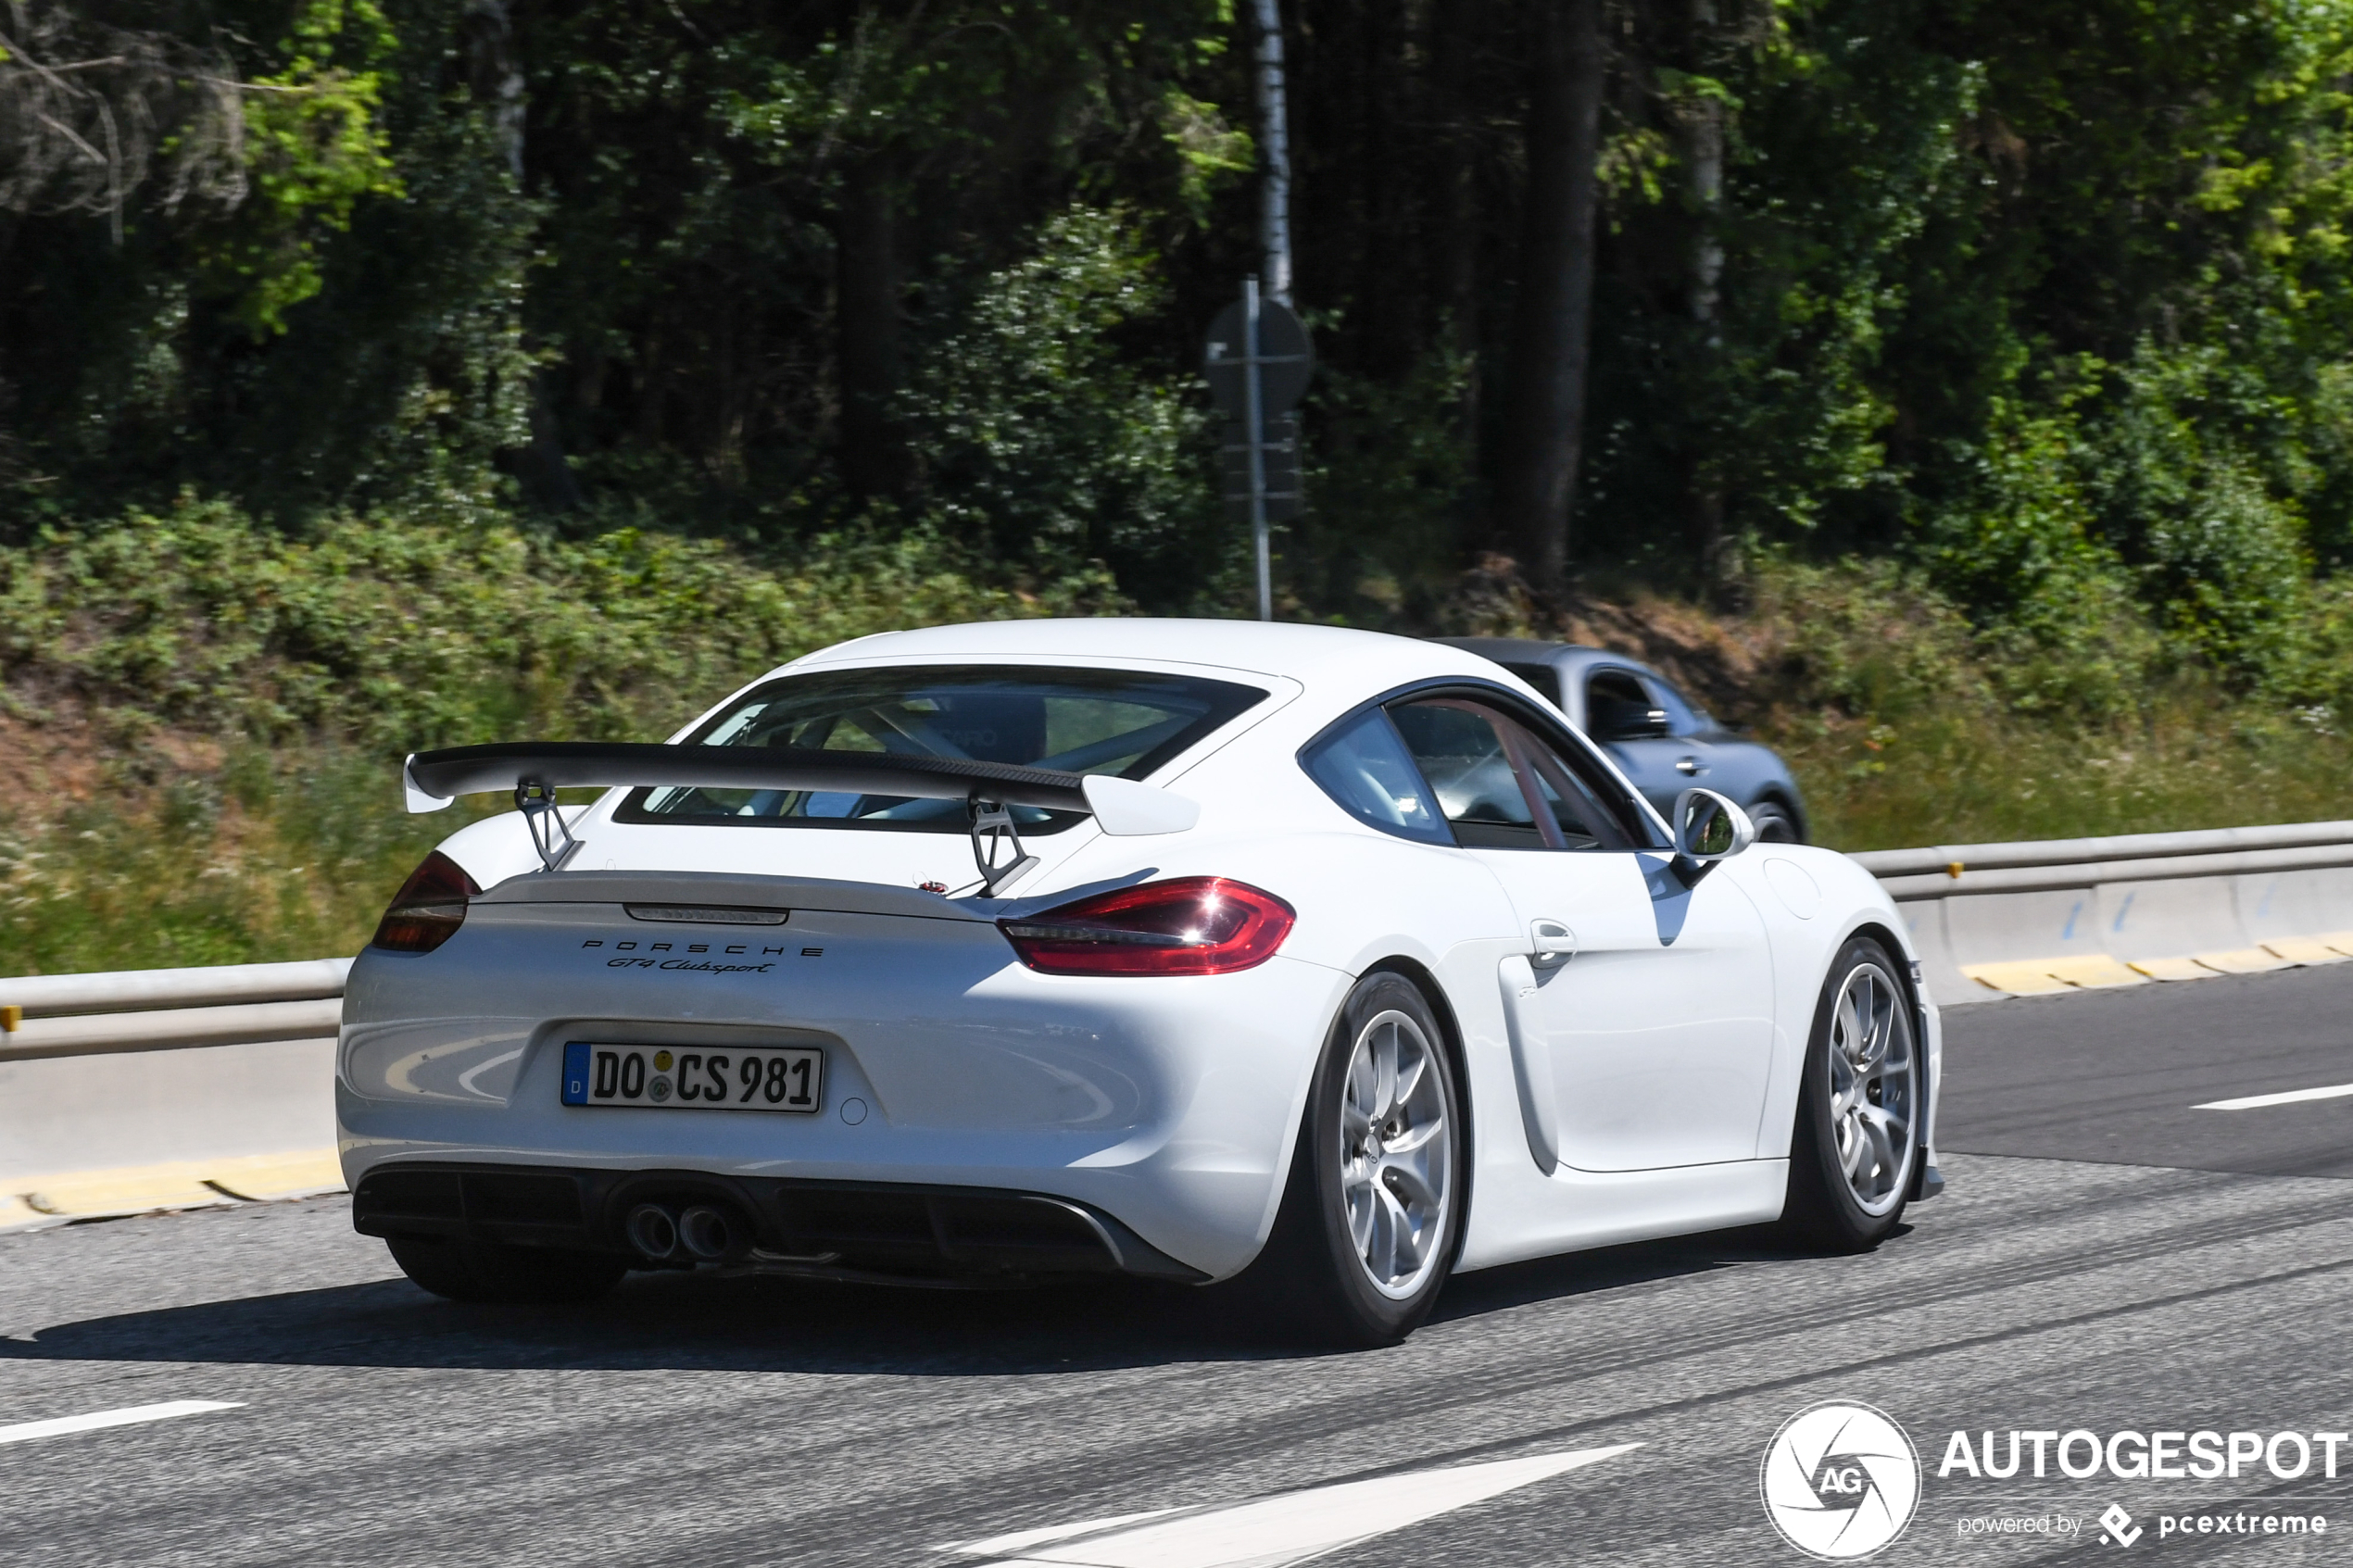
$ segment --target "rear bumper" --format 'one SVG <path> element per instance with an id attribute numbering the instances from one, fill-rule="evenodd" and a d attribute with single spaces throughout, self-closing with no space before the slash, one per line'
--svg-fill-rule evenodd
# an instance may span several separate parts
<path id="1" fill-rule="evenodd" d="M 354 1227 L 365 1235 L 461 1237 L 520 1246 L 636 1257 L 625 1236 L 624 1217 L 640 1203 L 718 1205 L 749 1223 L 750 1246 L 722 1267 L 731 1270 L 907 1284 L 982 1284 L 1077 1275 L 1122 1274 L 1181 1283 L 1199 1283 L 1209 1277 L 1151 1248 L 1121 1222 L 1088 1205 L 1047 1195 L 977 1188 L 727 1176 L 695 1171 L 569 1169 L 561 1167 L 415 1162 L 376 1170 L 360 1182 L 353 1198 Z"/>
<path id="2" fill-rule="evenodd" d="M 1350 976 L 1285 956 L 1232 975 L 1147 979 L 1046 976 L 1021 967 L 991 926 L 902 931 L 796 910 L 797 935 L 791 966 L 726 975 L 612 968 L 573 928 L 564 947 L 474 922 L 436 954 L 361 956 L 347 991 L 335 1098 L 345 1179 L 358 1191 L 379 1170 L 497 1166 L 612 1173 L 678 1171 L 744 1183 L 778 1181 L 1037 1195 L 1113 1218 L 1162 1254 L 1214 1279 L 1236 1273 L 1255 1257 L 1272 1223 L 1308 1078 Z M 572 1039 L 639 1043 L 706 1051 L 757 1045 L 817 1046 L 826 1052 L 821 1104 L 813 1115 L 563 1105 L 560 1093 L 564 1046 Z"/>

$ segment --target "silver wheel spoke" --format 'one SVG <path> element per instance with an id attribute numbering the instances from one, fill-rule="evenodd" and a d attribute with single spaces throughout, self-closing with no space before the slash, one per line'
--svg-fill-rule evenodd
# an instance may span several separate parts
<path id="1" fill-rule="evenodd" d="M 1379 1261 L 1385 1277 L 1391 1279 L 1415 1273 L 1412 1242 L 1413 1225 L 1406 1209 L 1385 1188 L 1378 1188 L 1381 1201 L 1381 1223 L 1379 1227 L 1385 1245 Z"/>
<path id="2" fill-rule="evenodd" d="M 1430 1181 L 1428 1173 L 1411 1162 L 1400 1160 L 1388 1164 L 1383 1173 L 1384 1190 L 1419 1210 L 1433 1210 L 1441 1196 L 1438 1185 Z"/>
<path id="3" fill-rule="evenodd" d="M 1367 1255 L 1370 1247 L 1377 1202 L 1369 1181 L 1360 1179 L 1350 1183 L 1346 1197 L 1349 1222 L 1353 1244 L 1360 1256 Z"/>
<path id="4" fill-rule="evenodd" d="M 1428 1060 L 1426 1052 L 1416 1052 L 1410 1061 L 1399 1061 L 1388 1109 L 1394 1110 L 1410 1102 L 1427 1073 Z"/>
<path id="5" fill-rule="evenodd" d="M 1876 1107 L 1866 1108 L 1859 1112 L 1859 1120 L 1878 1173 L 1891 1175 L 1897 1162 L 1890 1126 L 1891 1119 Z"/>
<path id="6" fill-rule="evenodd" d="M 1382 1110 L 1378 1096 L 1378 1069 L 1370 1055 L 1366 1053 L 1352 1062 L 1348 1081 L 1346 1099 L 1349 1112 L 1366 1123 L 1378 1119 Z"/>
<path id="7" fill-rule="evenodd" d="M 1866 1145 L 1854 1118 L 1849 1117 L 1841 1125 L 1842 1164 L 1845 1174 L 1852 1181 L 1859 1175 L 1859 1168 Z"/>
<path id="8" fill-rule="evenodd" d="M 1401 1131 L 1396 1136 L 1384 1138 L 1383 1147 L 1390 1155 L 1400 1155 L 1420 1150 L 1443 1131 L 1442 1121 L 1422 1123 Z"/>

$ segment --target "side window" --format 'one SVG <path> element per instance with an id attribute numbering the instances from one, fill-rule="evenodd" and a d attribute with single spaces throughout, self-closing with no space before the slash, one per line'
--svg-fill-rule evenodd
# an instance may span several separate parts
<path id="1" fill-rule="evenodd" d="M 1527 744 L 1527 758 L 1541 796 L 1558 830 L 1563 847 L 1573 849 L 1623 849 L 1634 847 L 1617 814 L 1604 805 L 1598 795 L 1566 760 L 1541 740 L 1530 734 Z"/>
<path id="2" fill-rule="evenodd" d="M 1454 840 L 1421 775 L 1386 714 L 1376 708 L 1340 732 L 1322 739 L 1302 758 L 1306 771 L 1336 803 L 1369 825 L 1410 839 L 1449 845 Z"/>
<path id="3" fill-rule="evenodd" d="M 1400 704 L 1390 715 L 1458 842 L 1468 847 L 1538 848 L 1554 847 L 1549 821 L 1540 823 L 1516 758 L 1524 746 L 1517 725 L 1482 707 L 1450 697 Z"/>
<path id="4" fill-rule="evenodd" d="M 1604 670 L 1589 675 L 1586 687 L 1586 731 L 1598 740 L 1640 739 L 1667 734 L 1666 709 L 1656 707 L 1638 679 L 1629 671 Z"/>

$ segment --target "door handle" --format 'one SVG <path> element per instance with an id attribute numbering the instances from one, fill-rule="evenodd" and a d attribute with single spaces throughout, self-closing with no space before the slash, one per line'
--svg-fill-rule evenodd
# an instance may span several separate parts
<path id="1" fill-rule="evenodd" d="M 1695 776 L 1705 770 L 1695 757 L 1687 756 L 1677 760 L 1674 766 L 1678 771 L 1688 776 Z"/>
<path id="2" fill-rule="evenodd" d="M 1573 930 L 1561 921 L 1540 917 L 1530 922 L 1531 965 L 1540 969 L 1556 967 L 1568 961 L 1577 952 L 1577 938 Z"/>

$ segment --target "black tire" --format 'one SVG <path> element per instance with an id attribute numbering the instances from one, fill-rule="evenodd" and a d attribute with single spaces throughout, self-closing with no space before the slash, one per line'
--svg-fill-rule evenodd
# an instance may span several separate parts
<path id="1" fill-rule="evenodd" d="M 1803 843 L 1803 835 L 1794 814 L 1787 806 L 1776 799 L 1760 799 L 1747 807 L 1746 810 L 1756 830 L 1757 841 L 1767 843 Z"/>
<path id="2" fill-rule="evenodd" d="M 588 1301 L 608 1294 L 628 1270 L 626 1261 L 597 1254 L 507 1246 L 475 1240 L 438 1236 L 397 1236 L 385 1238 L 394 1260 L 411 1281 L 428 1291 L 452 1300 L 472 1303 L 553 1305 Z"/>
<path id="3" fill-rule="evenodd" d="M 1399 1343 L 1428 1318 L 1461 1247 L 1468 1185 L 1460 1093 L 1447 1037 L 1419 988 L 1394 972 L 1375 972 L 1359 980 L 1342 1007 L 1316 1068 L 1277 1219 L 1265 1250 L 1237 1285 L 1255 1314 L 1287 1336 L 1326 1345 L 1369 1348 Z M 1375 1182 L 1398 1177 L 1395 1169 L 1382 1169 L 1378 1134 L 1394 1124 L 1391 1154 L 1417 1131 L 1432 1129 L 1423 1108 L 1442 1107 L 1442 1117 L 1415 1151 L 1434 1149 L 1443 1173 L 1413 1273 L 1386 1287 L 1378 1284 L 1352 1227 L 1349 1193 L 1378 1198 L 1354 1172 L 1376 1171 Z M 1343 1121 L 1351 1095 L 1350 1069 L 1360 1042 L 1371 1035 L 1376 1053 L 1384 1038 L 1403 1042 L 1417 1031 L 1418 1053 L 1431 1077 L 1429 1096 L 1417 1085 L 1410 1099 L 1367 1142 L 1353 1141 Z"/>
<path id="4" fill-rule="evenodd" d="M 1831 965 L 1820 992 L 1806 1051 L 1793 1131 L 1782 1228 L 1789 1238 L 1807 1248 L 1856 1253 L 1873 1248 L 1900 1224 L 1918 1172 L 1926 1066 L 1918 1040 L 1913 1005 L 1894 961 L 1877 941 L 1860 936 L 1848 942 Z M 1862 1056 L 1873 1054 L 1869 1037 L 1883 1029 L 1885 1037 L 1876 1049 L 1882 1065 L 1875 1084 L 1869 1073 L 1833 1073 L 1833 1051 L 1851 1063 L 1856 1054 L 1849 1042 L 1863 1040 Z M 1863 1135 L 1861 1126 L 1872 1119 L 1887 1130 L 1901 1121 L 1901 1140 L 1889 1129 L 1878 1140 Z M 1852 981 L 1859 987 L 1857 1007 L 1849 1014 L 1841 1007 Z M 1859 1175 L 1850 1177 L 1842 1148 L 1855 1148 Z M 1841 1121 L 1846 1123 L 1847 1142 L 1841 1145 Z M 1905 1066 L 1900 1075 L 1892 1069 L 1899 1056 Z M 1865 985 L 1872 1000 L 1858 999 Z"/>

